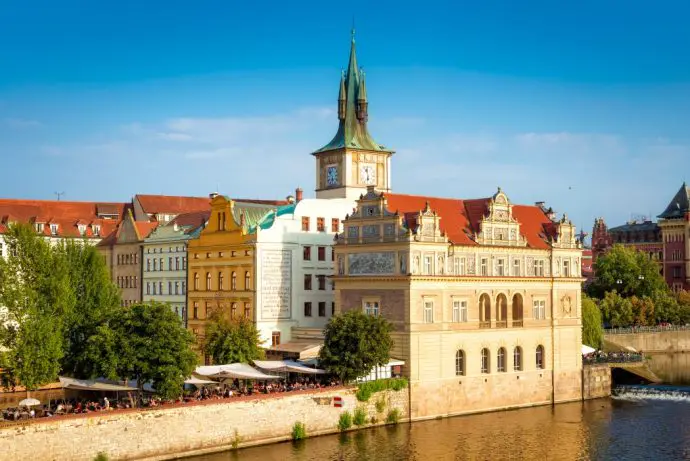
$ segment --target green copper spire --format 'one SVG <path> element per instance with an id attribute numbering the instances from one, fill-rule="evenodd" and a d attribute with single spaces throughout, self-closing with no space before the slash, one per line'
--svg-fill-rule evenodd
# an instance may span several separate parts
<path id="1" fill-rule="evenodd" d="M 348 67 L 341 81 L 338 103 L 338 111 L 339 125 L 337 133 L 328 144 L 314 152 L 316 153 L 343 148 L 351 148 L 376 151 L 388 151 L 385 147 L 379 144 L 372 138 L 367 129 L 368 111 L 368 104 L 363 72 L 359 70 L 357 63 L 355 41 L 353 27 L 352 32 L 351 46 Z"/>

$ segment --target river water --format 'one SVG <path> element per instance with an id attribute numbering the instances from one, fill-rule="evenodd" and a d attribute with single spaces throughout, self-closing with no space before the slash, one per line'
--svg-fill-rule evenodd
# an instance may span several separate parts
<path id="1" fill-rule="evenodd" d="M 241 461 L 376 460 L 538 460 L 690 460 L 690 387 L 680 387 L 680 392 L 657 392 L 652 395 L 636 392 L 624 392 L 619 396 L 608 399 L 474 415 L 370 429 L 341 435 L 317 437 L 297 443 L 289 442 L 191 458 L 195 461 Z M 667 382 L 681 385 L 690 383 L 690 354 L 660 355 L 651 358 L 650 367 Z"/>

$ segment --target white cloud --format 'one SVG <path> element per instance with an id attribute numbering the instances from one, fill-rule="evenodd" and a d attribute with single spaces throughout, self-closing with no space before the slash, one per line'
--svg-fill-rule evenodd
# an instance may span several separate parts
<path id="1" fill-rule="evenodd" d="M 156 135 L 161 139 L 169 141 L 190 141 L 194 138 L 190 135 L 185 133 L 171 132 L 161 132 Z"/>

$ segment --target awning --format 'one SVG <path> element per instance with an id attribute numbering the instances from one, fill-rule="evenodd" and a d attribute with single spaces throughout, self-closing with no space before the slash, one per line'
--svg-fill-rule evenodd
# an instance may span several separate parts
<path id="1" fill-rule="evenodd" d="M 134 387 L 125 386 L 90 380 L 82 380 L 65 377 L 58 377 L 64 389 L 68 389 L 90 391 L 96 391 L 100 392 L 105 391 L 137 391 L 138 389 Z"/>
<path id="2" fill-rule="evenodd" d="M 584 355 L 595 352 L 597 350 L 589 346 L 583 344 L 581 347 L 581 351 L 582 355 Z"/>
<path id="3" fill-rule="evenodd" d="M 247 364 L 241 363 L 230 364 L 213 366 L 201 366 L 196 368 L 195 373 L 199 375 L 223 379 L 252 379 L 256 380 L 279 379 L 279 376 L 269 375 L 263 373 Z"/>
<path id="4" fill-rule="evenodd" d="M 279 372 L 289 372 L 305 374 L 323 374 L 326 372 L 321 369 L 311 368 L 296 362 L 288 360 L 279 360 L 275 361 L 254 361 L 255 366 L 268 371 Z"/>
<path id="5" fill-rule="evenodd" d="M 207 380 L 201 379 L 193 376 L 184 381 L 185 384 L 198 385 L 214 384 L 218 384 L 218 382 L 210 380 Z"/>
<path id="6" fill-rule="evenodd" d="M 300 360 L 318 357 L 320 350 L 323 345 L 323 341 L 305 340 L 295 340 L 273 346 L 267 349 L 270 351 L 284 353 L 299 354 L 298 358 Z"/>

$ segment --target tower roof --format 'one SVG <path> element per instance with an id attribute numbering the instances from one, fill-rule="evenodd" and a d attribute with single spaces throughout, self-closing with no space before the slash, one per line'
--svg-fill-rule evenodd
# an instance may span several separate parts
<path id="1" fill-rule="evenodd" d="M 343 100 L 343 89 L 345 102 L 345 116 L 339 120 L 338 132 L 328 144 L 313 153 L 318 153 L 343 148 L 348 148 L 377 151 L 390 151 L 385 146 L 378 144 L 368 132 L 366 117 L 359 119 L 357 115 L 357 99 L 366 101 L 366 90 L 364 82 L 364 75 L 360 71 L 357 65 L 355 42 L 353 29 L 348 67 L 344 79 L 341 83 L 341 92 L 338 99 Z"/>
<path id="2" fill-rule="evenodd" d="M 665 219 L 676 219 L 681 218 L 688 212 L 690 212 L 690 188 L 684 182 L 662 214 L 658 215 L 658 218 Z"/>

